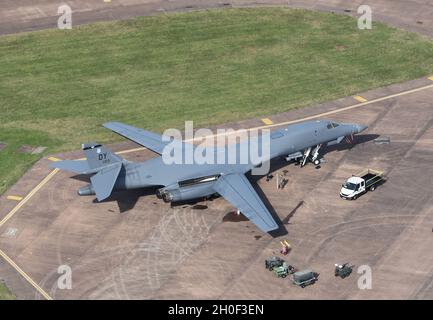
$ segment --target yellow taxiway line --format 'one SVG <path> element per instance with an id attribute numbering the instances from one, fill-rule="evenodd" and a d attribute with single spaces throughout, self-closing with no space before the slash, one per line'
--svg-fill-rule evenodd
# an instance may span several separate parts
<path id="1" fill-rule="evenodd" d="M 7 196 L 8 201 L 9 200 L 20 201 L 23 199 L 21 196 L 9 195 L 11 196 Z"/>
<path id="2" fill-rule="evenodd" d="M 14 207 L 0 222 L 0 227 L 4 225 L 24 204 L 35 194 L 60 170 L 58 169 L 54 169 L 34 188 L 29 192 L 29 194 Z"/>
<path id="3" fill-rule="evenodd" d="M 276 127 L 288 125 L 310 120 L 316 119 L 322 117 L 331 115 L 361 107 L 394 98 L 399 97 L 418 92 L 429 89 L 433 89 L 433 84 L 405 91 L 375 99 L 341 108 L 334 110 L 294 120 L 276 123 L 269 125 L 258 126 L 253 128 L 245 129 L 247 131 L 258 130 Z M 214 134 L 206 137 L 215 137 L 219 136 L 224 135 L 236 134 L 236 132 L 222 132 L 224 133 Z M 128 151 L 127 149 L 122 153 L 127 153 Z"/>
<path id="4" fill-rule="evenodd" d="M 364 103 L 362 102 L 366 102 L 369 101 L 365 98 L 359 95 L 352 97 L 359 102 Z"/>
<path id="5" fill-rule="evenodd" d="M 407 95 L 429 89 L 433 89 L 433 84 L 405 91 L 375 99 L 340 108 L 338 109 L 298 119 L 266 125 L 259 126 L 251 128 L 245 129 L 245 131 L 259 130 L 264 129 L 282 126 L 293 124 L 305 121 L 312 120 L 322 117 L 331 115 L 361 107 L 372 104 Z M 115 154 L 124 154 L 139 151 L 147 148 L 141 147 L 137 147 L 139 148 L 130 149 L 118 152 Z M 232 132 L 224 132 L 203 137 L 199 139 L 207 138 L 216 137 L 224 135 L 236 134 L 236 131 Z M 184 141 L 190 141 L 189 139 Z M 81 160 L 85 158 L 81 158 Z"/>
<path id="6" fill-rule="evenodd" d="M 264 123 L 264 124 L 269 125 L 273 124 L 273 121 L 268 118 L 264 118 L 260 120 Z"/>
<path id="7" fill-rule="evenodd" d="M 287 125 L 304 121 L 315 119 L 320 117 L 327 116 L 372 104 L 394 98 L 414 93 L 433 88 L 433 84 L 405 91 L 368 101 L 322 113 L 300 119 L 288 121 L 246 129 L 248 131 L 280 126 Z M 59 170 L 60 169 L 54 169 L 33 189 L 29 193 L 26 197 L 15 206 L 0 222 L 0 227 L 4 225 L 23 205 L 47 183 L 48 183 Z M 0 249 L 0 255 L 13 267 L 34 287 L 47 299 L 53 299 L 44 291 L 5 254 Z M 117 154 L 124 154 L 143 150 L 145 147 L 140 147 L 117 152 Z M 219 133 L 211 136 L 215 137 L 219 135 L 226 135 L 229 133 Z"/>
<path id="8" fill-rule="evenodd" d="M 6 261 L 18 272 L 46 299 L 49 300 L 53 300 L 51 296 L 46 292 L 31 278 L 11 259 L 1 250 L 0 251 L 0 256 Z"/>

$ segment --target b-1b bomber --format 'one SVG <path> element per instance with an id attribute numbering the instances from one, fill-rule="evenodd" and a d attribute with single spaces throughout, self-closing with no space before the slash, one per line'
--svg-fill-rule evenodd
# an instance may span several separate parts
<path id="1" fill-rule="evenodd" d="M 118 122 L 110 122 L 102 125 L 114 132 L 147 148 L 160 155 L 144 162 L 137 163 L 128 161 L 115 154 L 102 145 L 95 143 L 87 143 L 82 145 L 87 160 L 66 160 L 53 163 L 53 167 L 79 174 L 91 174 L 90 184 L 77 190 L 79 195 L 96 195 L 98 202 L 107 199 L 114 190 L 127 190 L 141 188 L 158 188 L 155 194 L 166 202 L 173 202 L 186 201 L 219 194 L 223 197 L 241 212 L 263 232 L 269 232 L 280 228 L 266 206 L 245 175 L 259 165 L 250 160 L 241 163 L 241 142 L 223 147 L 215 147 L 215 153 L 237 149 L 237 163 L 198 163 L 194 162 L 189 164 L 179 163 L 167 164 L 163 159 L 164 148 L 171 142 L 161 135 Z M 365 130 L 367 125 L 339 123 L 327 120 L 316 120 L 290 125 L 269 134 L 269 153 L 263 161 L 269 161 L 274 158 L 284 156 L 288 160 L 299 159 L 302 166 L 308 161 L 318 164 L 319 152 L 324 145 L 334 145 Z M 185 141 L 175 141 L 177 147 L 181 152 L 188 148 L 193 149 L 198 147 Z M 262 140 L 258 139 L 254 142 L 260 144 Z"/>

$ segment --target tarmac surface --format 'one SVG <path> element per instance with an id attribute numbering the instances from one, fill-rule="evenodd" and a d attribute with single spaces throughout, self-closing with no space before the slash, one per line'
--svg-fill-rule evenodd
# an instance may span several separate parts
<path id="1" fill-rule="evenodd" d="M 433 36 L 433 2 L 426 0 L 358 0 L 349 1 L 339 0 L 262 0 L 258 1 L 252 0 L 104 0 L 70 0 L 66 1 L 50 0 L 2 0 L 0 4 L 0 34 L 4 34 L 57 27 L 57 22 L 60 16 L 58 9 L 61 4 L 68 4 L 73 11 L 72 20 L 73 26 L 98 21 L 125 19 L 146 15 L 162 14 L 166 12 L 198 10 L 210 8 L 227 7 L 267 6 L 272 5 L 311 9 L 353 15 L 357 15 L 357 8 L 363 4 L 372 6 L 373 19 L 429 36 Z"/>
<path id="2" fill-rule="evenodd" d="M 93 196 L 78 197 L 75 190 L 87 183 L 87 178 L 58 171 L 11 216 L 6 216 L 17 203 L 8 199 L 7 195 L 28 195 L 50 172 L 48 159 L 42 159 L 15 185 L 0 198 L 0 217 L 4 219 L 0 223 L 0 248 L 50 297 L 56 299 L 191 299 L 206 298 L 229 299 L 378 299 L 433 298 L 431 287 L 433 283 L 432 227 L 433 213 L 433 172 L 430 168 L 433 155 L 433 110 L 432 106 L 433 82 L 425 78 L 360 94 L 369 101 L 361 104 L 351 97 L 270 117 L 274 124 L 316 116 L 346 122 L 368 123 L 370 129 L 356 137 L 354 144 L 345 144 L 324 150 L 325 161 L 318 170 L 311 164 L 303 168 L 280 161 L 273 164 L 274 176 L 287 170 L 288 185 L 282 190 L 276 189 L 276 180 L 260 179 L 257 184 L 288 232 L 275 237 L 262 233 L 244 218 L 235 216 L 232 207 L 222 198 L 172 208 L 147 191 L 119 192 L 103 203 L 96 203 Z M 279 255 L 280 240 L 287 240 L 293 247 L 286 260 L 299 269 L 311 268 L 320 274 L 319 281 L 313 286 L 303 289 L 291 285 L 288 279 L 280 279 L 264 269 L 264 261 L 268 256 Z M 384 171 L 389 180 L 373 192 L 369 192 L 355 201 L 346 201 L 339 198 L 339 189 L 344 180 L 367 167 Z M 42 298 L 41 293 L 9 264 L 1 262 L 0 272 L 13 292 L 23 299 Z M 373 285 L 371 290 L 359 290 L 357 268 L 366 264 L 372 269 Z M 355 263 L 354 273 L 346 280 L 336 279 L 333 274 L 334 263 Z M 72 269 L 72 289 L 58 289 L 59 269 L 62 264 Z M 123 154 L 128 159 L 137 161 L 151 158 L 155 155 L 147 149 Z M 248 120 L 232 126 L 250 128 L 264 125 L 258 120 Z M 113 146 L 116 151 L 138 147 L 129 142 Z M 66 159 L 81 158 L 81 151 L 55 156 Z M 389 137 L 392 143 L 379 145 L 374 143 L 376 137 Z"/>
<path id="3" fill-rule="evenodd" d="M 316 117 L 368 124 L 370 129 L 357 137 L 353 145 L 345 144 L 325 150 L 325 161 L 319 170 L 310 164 L 302 168 L 280 161 L 274 162 L 274 176 L 286 170 L 287 184 L 283 190 L 277 190 L 275 178 L 268 182 L 261 178 L 257 183 L 287 232 L 275 237 L 262 233 L 250 222 L 233 214 L 234 209 L 222 198 L 172 208 L 158 199 L 149 191 L 120 192 L 100 204 L 92 196 L 78 197 L 75 190 L 87 183 L 87 178 L 49 169 L 50 159 L 43 158 L 0 198 L 0 274 L 10 289 L 21 299 L 197 299 L 201 298 L 222 299 L 433 299 L 433 257 L 431 250 L 433 243 L 433 171 L 430 166 L 433 155 L 433 80 L 424 78 L 359 94 L 368 101 L 362 104 L 351 97 L 268 117 L 275 124 Z M 74 23 L 123 18 L 166 10 L 186 10 L 223 5 L 214 1 L 113 1 L 68 1 L 75 12 Z M 50 1 L 6 0 L 0 4 L 0 34 L 51 27 L 56 25 L 57 1 Z M 432 5 L 427 1 L 376 1 L 372 4 L 374 16 L 388 23 L 427 35 L 432 36 Z M 311 268 L 320 274 L 318 283 L 304 289 L 293 286 L 288 279 L 279 279 L 263 267 L 266 257 L 279 254 L 280 240 L 287 240 L 293 248 L 285 260 L 299 269 Z M 385 184 L 354 201 L 343 201 L 338 195 L 341 184 L 350 176 L 366 168 L 384 171 L 389 179 Z M 129 142 L 111 146 L 114 151 L 136 149 L 121 155 L 130 160 L 138 161 L 155 157 L 153 153 Z M 308 7 L 323 10 L 342 10 L 344 1 L 289 1 L 291 6 Z M 372 290 L 359 290 L 357 268 L 366 264 L 372 269 Z M 343 280 L 333 276 L 334 263 L 350 262 L 355 265 L 354 274 Z M 72 289 L 59 289 L 58 284 L 64 264 L 72 269 Z M 251 128 L 265 125 L 259 119 L 223 125 L 232 128 Z M 64 159 L 82 158 L 82 152 L 78 151 L 55 156 Z M 379 145 L 374 143 L 376 137 L 389 137 L 392 143 Z M 231 1 L 233 5 L 252 5 L 256 3 L 245 1 Z M 22 201 L 10 200 L 7 196 L 22 196 Z M 262 1 L 260 5 L 282 3 L 278 1 Z M 357 0 L 350 4 L 356 11 Z"/>

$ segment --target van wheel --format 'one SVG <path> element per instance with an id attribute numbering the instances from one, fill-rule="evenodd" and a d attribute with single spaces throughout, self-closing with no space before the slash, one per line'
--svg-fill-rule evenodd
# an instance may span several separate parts
<path id="1" fill-rule="evenodd" d="M 352 200 L 356 200 L 358 196 L 356 195 L 352 197 Z"/>

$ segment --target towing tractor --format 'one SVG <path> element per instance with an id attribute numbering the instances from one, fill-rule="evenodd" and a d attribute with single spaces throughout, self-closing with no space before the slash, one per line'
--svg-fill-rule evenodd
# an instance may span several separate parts
<path id="1" fill-rule="evenodd" d="M 282 267 L 285 262 L 284 260 L 278 257 L 274 256 L 265 260 L 265 268 L 271 271 L 275 268 Z"/>
<path id="2" fill-rule="evenodd" d="M 349 264 L 350 263 L 346 263 L 344 264 L 335 264 L 335 269 L 334 273 L 335 277 L 339 277 L 343 279 L 347 277 L 352 273 L 353 269 L 354 266 Z"/>
<path id="3" fill-rule="evenodd" d="M 386 180 L 382 172 L 370 169 L 367 169 L 349 178 L 342 186 L 340 193 L 340 197 L 344 199 L 355 200 L 361 195 L 369 191 L 373 191 L 381 184 Z"/>
<path id="4" fill-rule="evenodd" d="M 289 265 L 285 262 L 281 265 L 281 266 L 273 268 L 273 270 L 272 270 L 278 278 L 279 277 L 284 278 L 288 276 L 286 275 L 292 274 L 296 272 L 296 270 L 293 266 Z"/>

